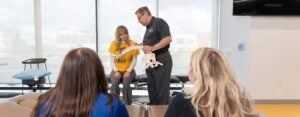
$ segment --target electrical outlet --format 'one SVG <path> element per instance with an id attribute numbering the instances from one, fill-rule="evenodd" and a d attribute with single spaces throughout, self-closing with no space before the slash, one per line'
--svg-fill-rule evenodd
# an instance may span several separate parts
<path id="1" fill-rule="evenodd" d="M 237 47 L 238 51 L 244 51 L 245 49 L 245 43 L 238 43 Z"/>

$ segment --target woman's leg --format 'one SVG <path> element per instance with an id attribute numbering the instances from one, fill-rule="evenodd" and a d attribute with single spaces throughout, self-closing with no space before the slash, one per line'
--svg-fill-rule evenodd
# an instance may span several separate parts
<path id="1" fill-rule="evenodd" d="M 132 70 L 130 74 L 129 78 L 123 78 L 123 99 L 126 104 L 129 105 L 132 103 L 132 87 L 131 89 L 130 84 L 136 76 L 135 70 Z"/>
<path id="2" fill-rule="evenodd" d="M 115 94 L 120 95 L 120 91 L 119 84 L 121 79 L 117 79 L 113 77 L 114 75 L 114 71 L 112 71 L 110 75 L 110 79 L 111 83 L 110 93 L 111 93 Z"/>

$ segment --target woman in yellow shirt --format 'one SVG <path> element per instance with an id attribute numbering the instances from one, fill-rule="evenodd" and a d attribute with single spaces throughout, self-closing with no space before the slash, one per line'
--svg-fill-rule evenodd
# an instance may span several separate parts
<path id="1" fill-rule="evenodd" d="M 137 60 L 137 56 L 140 52 L 138 50 L 134 50 L 130 51 L 121 57 L 119 58 L 114 57 L 120 54 L 120 53 L 128 47 L 137 43 L 133 41 L 129 38 L 129 35 L 128 30 L 125 26 L 121 25 L 117 27 L 115 34 L 115 38 L 116 38 L 111 44 L 109 48 L 109 51 L 111 55 L 111 59 L 110 62 L 112 66 L 113 69 L 110 75 L 110 80 L 112 85 L 110 89 L 111 93 L 120 94 L 120 90 L 119 85 L 122 81 L 123 85 L 123 92 L 122 90 L 123 96 L 123 100 L 126 104 L 130 105 L 132 102 L 132 90 L 130 86 L 131 81 L 136 77 L 136 74 L 134 68 L 136 64 Z"/>

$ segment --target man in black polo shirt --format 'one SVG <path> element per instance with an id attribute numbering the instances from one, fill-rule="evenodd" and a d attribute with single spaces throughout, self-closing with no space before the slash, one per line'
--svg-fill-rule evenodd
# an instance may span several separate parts
<path id="1" fill-rule="evenodd" d="M 162 19 L 161 18 L 157 18 L 151 15 L 151 13 L 147 7 L 140 7 L 135 13 L 137 17 L 139 22 L 144 26 L 146 27 L 146 31 L 143 40 L 143 49 L 144 53 L 154 52 L 156 59 L 164 65 L 153 68 L 150 68 L 146 69 L 147 78 L 148 90 L 149 97 L 150 101 L 149 105 L 164 105 L 169 104 L 170 86 L 170 80 L 172 68 L 172 58 L 169 52 L 169 47 L 172 40 L 168 24 Z"/>

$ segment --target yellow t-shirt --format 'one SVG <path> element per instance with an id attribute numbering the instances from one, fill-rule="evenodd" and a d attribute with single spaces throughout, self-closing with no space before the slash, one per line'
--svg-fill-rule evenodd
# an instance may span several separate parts
<path id="1" fill-rule="evenodd" d="M 118 70 L 118 71 L 122 72 L 126 72 L 128 68 L 129 68 L 132 63 L 133 57 L 138 55 L 139 53 L 139 51 L 137 50 L 131 50 L 122 57 L 118 59 L 114 58 L 114 63 L 116 67 Z M 114 55 L 119 55 L 122 51 L 123 50 L 132 45 L 134 45 L 137 43 L 131 40 L 129 40 L 129 45 L 125 42 L 122 41 L 120 45 L 120 50 L 117 50 L 116 43 L 116 41 L 113 41 L 111 44 L 109 48 L 109 52 Z"/>

